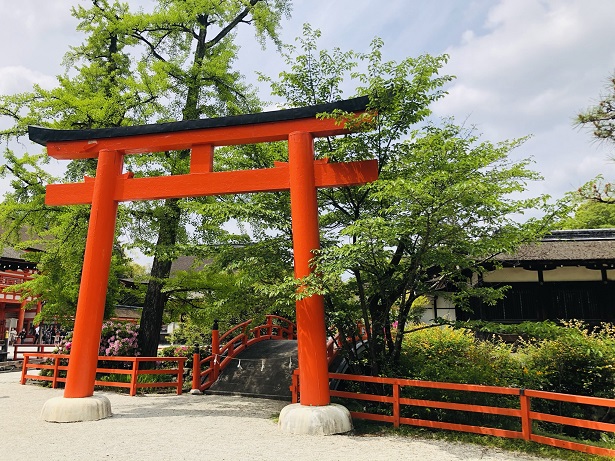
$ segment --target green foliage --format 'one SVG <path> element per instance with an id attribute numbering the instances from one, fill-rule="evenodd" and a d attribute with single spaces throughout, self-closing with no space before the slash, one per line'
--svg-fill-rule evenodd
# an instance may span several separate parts
<path id="1" fill-rule="evenodd" d="M 544 340 L 547 339 L 556 339 L 564 334 L 569 330 L 551 321 L 538 322 L 532 321 L 528 321 L 516 324 L 504 324 L 493 322 L 478 320 L 472 320 L 470 321 L 461 321 L 455 322 L 454 327 L 482 333 L 486 336 L 498 336 L 504 334 L 517 336 L 526 339 Z"/>
<path id="2" fill-rule="evenodd" d="M 415 379 L 472 384 L 479 384 L 526 388 L 562 393 L 609 398 L 615 398 L 615 328 L 611 325 L 604 325 L 592 330 L 580 322 L 571 322 L 561 327 L 548 322 L 535 328 L 528 328 L 529 324 L 514 329 L 507 325 L 484 324 L 480 330 L 532 335 L 534 339 L 512 345 L 497 341 L 478 341 L 472 331 L 462 328 L 438 327 L 417 331 L 405 337 L 402 358 L 396 375 Z M 532 407 L 535 411 L 593 420 L 612 422 L 612 417 L 603 408 L 537 399 L 533 399 Z M 515 406 L 516 398 L 484 395 L 474 396 L 458 392 L 414 389 L 407 394 L 417 398 L 443 399 L 450 401 L 505 406 Z M 416 414 L 426 418 L 474 424 L 486 422 L 482 415 L 425 409 L 414 410 Z M 595 431 L 544 423 L 540 423 L 540 430 L 553 434 L 592 440 L 605 438 Z M 491 423 L 508 424 L 504 418 L 490 419 Z M 516 423 L 512 421 L 508 427 L 514 428 Z"/>
<path id="3" fill-rule="evenodd" d="M 263 78 L 272 84 L 272 92 L 292 106 L 334 101 L 342 97 L 342 88 L 355 88 L 356 94 L 369 96 L 369 112 L 357 117 L 339 113 L 321 115 L 345 121 L 355 134 L 316 141 L 316 155 L 336 162 L 377 158 L 379 167 L 379 180 L 366 186 L 320 190 L 319 196 L 322 249 L 316 259 L 318 277 L 309 277 L 310 288 L 302 294 L 320 293 L 325 296 L 328 316 L 333 328 L 352 337 L 360 321 L 370 334 L 368 354 L 371 372 L 375 374 L 399 361 L 404 336 L 415 298 L 432 295 L 444 286 L 455 293 L 456 303 L 462 305 L 472 296 L 479 296 L 490 302 L 502 296 L 502 291 L 470 286 L 467 273 L 481 271 L 480 264 L 501 252 L 511 252 L 520 244 L 537 239 L 563 210 L 562 203 L 549 207 L 546 196 L 520 200 L 512 196 L 524 190 L 527 182 L 540 179 L 529 167 L 529 160 L 511 161 L 509 155 L 524 139 L 494 143 L 484 141 L 472 130 L 459 127 L 449 120 L 418 127 L 430 113 L 429 105 L 444 96 L 443 85 L 453 77 L 439 74 L 448 57 L 426 55 L 397 62 L 383 60 L 383 41 L 374 39 L 369 53 L 318 50 L 317 42 L 320 33 L 306 26 L 298 48 L 286 47 L 285 56 L 289 69 L 281 74 L 279 81 Z M 512 217 L 530 210 L 540 210 L 546 216 L 519 224 Z M 259 223 L 264 212 L 247 219 L 250 224 Z"/>
<path id="4" fill-rule="evenodd" d="M 578 115 L 577 119 L 577 123 L 581 125 L 587 125 L 591 127 L 596 138 L 606 140 L 610 142 L 615 142 L 615 75 L 607 81 L 606 90 L 608 91 L 602 95 L 598 104 L 588 109 L 584 112 Z"/>
<path id="5" fill-rule="evenodd" d="M 171 345 L 169 348 L 181 347 L 198 345 L 205 346 L 211 342 L 211 330 L 206 328 L 202 322 L 198 322 L 193 321 L 192 316 L 184 322 L 179 322 L 179 328 L 176 329 L 169 335 L 168 340 Z"/>
<path id="6" fill-rule="evenodd" d="M 562 229 L 588 229 L 611 228 L 615 228 L 615 207 L 610 203 L 606 203 L 601 201 L 589 200 L 585 200 L 575 209 L 574 216 L 567 219 L 561 222 L 558 227 Z M 603 186 L 601 194 L 608 197 L 611 193 L 609 184 Z M 597 187 L 593 194 L 598 194 Z"/>
<path id="7" fill-rule="evenodd" d="M 71 48 L 65 57 L 66 73 L 58 78 L 58 86 L 49 90 L 36 86 L 29 93 L 0 96 L 0 115 L 8 117 L 12 124 L 0 133 L 0 138 L 10 140 L 24 135 L 29 124 L 68 129 L 100 128 L 235 114 L 257 110 L 259 103 L 234 66 L 237 48 L 232 41 L 237 28 L 249 23 L 262 45 L 267 37 L 277 43 L 281 17 L 290 13 L 290 2 L 286 0 L 263 0 L 215 2 L 210 0 L 160 0 L 148 11 L 132 12 L 127 5 L 114 0 L 98 0 L 87 6 L 76 6 L 72 15 L 79 20 L 78 30 L 84 33 L 85 39 L 81 45 Z M 11 223 L 7 235 L 0 243 L 20 247 L 28 244 L 16 233 L 24 226 L 44 241 L 45 253 L 35 257 L 42 275 L 23 289 L 47 299 L 42 317 L 69 321 L 74 314 L 88 217 L 87 207 L 47 208 L 43 203 L 45 184 L 58 181 L 46 175 L 40 158 L 24 156 L 29 168 L 22 168 L 16 158 L 11 159 L 8 155 L 2 174 L 17 177 L 14 197 L 8 197 L 0 208 L 1 224 Z M 119 212 L 118 233 L 131 241 L 131 245 L 154 257 L 142 320 L 141 346 L 147 354 L 155 353 L 166 300 L 165 282 L 169 275 L 171 261 L 180 255 L 192 253 L 186 226 L 193 223 L 205 237 L 197 243 L 212 243 L 211 234 L 219 234 L 220 220 L 197 214 L 191 204 L 199 200 L 172 200 L 125 205 Z M 126 165 L 137 177 L 188 172 L 189 153 L 184 151 L 126 158 Z M 107 298 L 108 316 L 115 302 L 125 296 L 117 285 L 118 274 L 124 276 L 130 271 L 117 244 Z M 96 160 L 71 161 L 65 179 L 79 182 L 85 174 L 94 176 Z"/>
<path id="8" fill-rule="evenodd" d="M 523 369 L 522 364 L 512 354 L 512 346 L 501 342 L 494 343 L 483 341 L 477 341 L 474 335 L 469 330 L 454 329 L 447 327 L 435 327 L 408 334 L 404 339 L 404 347 L 400 364 L 400 369 L 404 377 L 415 379 L 434 381 L 518 387 L 522 385 Z"/>
<path id="9" fill-rule="evenodd" d="M 602 94 L 597 105 L 589 108 L 577 116 L 577 124 L 583 126 L 590 127 L 595 138 L 611 143 L 615 143 L 615 76 L 608 79 L 606 86 L 606 93 Z M 583 199 L 598 202 L 604 204 L 615 204 L 615 190 L 610 182 L 605 182 L 603 176 L 598 176 L 578 189 L 578 195 Z M 584 219 L 596 219 L 600 227 L 606 227 L 601 224 L 613 223 L 610 217 L 604 215 L 611 212 L 606 210 L 607 207 L 595 206 L 583 211 L 579 218 L 582 223 Z M 572 222 L 576 222 L 576 215 Z M 590 216 L 585 216 L 588 212 Z"/>
<path id="10" fill-rule="evenodd" d="M 5 164 L 0 167 L 0 177 L 10 179 L 11 190 L 5 194 L 4 199 L 0 207 L 0 247 L 9 246 L 23 251 L 24 258 L 36 263 L 38 272 L 31 281 L 12 287 L 13 291 L 21 291 L 34 299 L 40 296 L 45 301 L 44 308 L 38 319 L 70 325 L 74 318 L 80 282 L 89 215 L 89 210 L 86 206 L 52 207 L 45 205 L 44 198 L 45 184 L 58 181 L 45 171 L 46 158 L 40 155 L 34 156 L 26 154 L 20 158 L 8 149 L 4 154 Z M 127 262 L 120 247 L 116 245 L 113 250 L 110 282 L 108 286 L 104 315 L 108 317 L 112 314 L 114 306 L 122 295 L 118 277 L 127 273 Z"/>

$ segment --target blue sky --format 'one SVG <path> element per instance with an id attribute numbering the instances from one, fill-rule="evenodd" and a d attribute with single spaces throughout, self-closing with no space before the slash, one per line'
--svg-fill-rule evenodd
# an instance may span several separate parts
<path id="1" fill-rule="evenodd" d="M 283 22 L 282 39 L 292 44 L 306 21 L 322 31 L 321 46 L 325 48 L 337 47 L 365 52 L 375 35 L 384 39 L 384 58 L 398 60 L 425 53 L 450 55 L 450 60 L 443 72 L 457 76 L 448 88 L 450 94 L 433 107 L 435 117 L 455 117 L 458 123 L 475 126 L 486 140 L 496 141 L 528 135 L 532 138 L 513 154 L 514 158 L 533 157 L 534 167 L 546 180 L 529 186 L 529 194 L 548 193 L 557 198 L 600 173 L 611 179 L 615 177 L 615 164 L 608 158 L 615 155 L 615 147 L 594 141 L 588 131 L 574 126 L 573 119 L 578 112 L 595 103 L 605 90 L 607 78 L 615 72 L 615 2 L 610 0 L 441 0 L 434 2 L 411 0 L 368 1 L 364 0 L 296 0 L 291 18 Z M 0 95 L 29 90 L 32 84 L 53 85 L 57 74 L 62 73 L 61 59 L 68 46 L 78 44 L 82 37 L 74 31 L 76 22 L 70 15 L 70 9 L 78 0 L 22 0 L 0 2 Z M 238 36 L 242 48 L 237 63 L 250 82 L 255 80 L 255 71 L 260 70 L 274 76 L 285 68 L 272 46 L 262 52 L 246 27 Z M 148 0 L 130 0 L 131 4 L 149 7 Z M 25 143 L 20 149 L 33 149 Z M 0 126 L 7 124 L 0 116 Z"/>

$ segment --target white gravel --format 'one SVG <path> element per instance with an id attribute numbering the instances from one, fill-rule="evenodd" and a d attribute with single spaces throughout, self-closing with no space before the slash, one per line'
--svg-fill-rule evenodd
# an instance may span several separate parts
<path id="1" fill-rule="evenodd" d="M 170 461 L 193 460 L 271 460 L 288 459 L 293 461 L 310 460 L 345 461 L 354 459 L 368 461 L 379 460 L 428 461 L 479 460 L 483 461 L 534 460 L 538 458 L 471 445 L 404 437 L 339 435 L 326 437 L 290 435 L 281 432 L 274 420 L 286 402 L 241 397 L 181 395 L 149 395 L 133 397 L 103 392 L 111 401 L 113 416 L 100 421 L 62 424 L 44 422 L 39 415 L 46 399 L 63 395 L 62 391 L 46 388 L 33 384 L 19 385 L 19 372 L 0 373 L 0 424 L 2 445 L 0 449 L 0 461 L 9 460 L 54 461 L 143 460 Z"/>

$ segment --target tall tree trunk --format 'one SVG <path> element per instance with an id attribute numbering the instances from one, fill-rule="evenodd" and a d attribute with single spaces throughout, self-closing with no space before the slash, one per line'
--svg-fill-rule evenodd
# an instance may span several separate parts
<path id="1" fill-rule="evenodd" d="M 168 256 L 167 247 L 175 244 L 178 236 L 181 219 L 181 212 L 178 199 L 167 199 L 164 204 L 165 211 L 160 226 L 154 254 L 155 254 L 145 299 L 140 326 L 139 343 L 140 352 L 145 356 L 156 356 L 163 314 L 168 297 L 163 293 L 164 281 L 169 277 L 172 261 Z M 203 86 L 203 81 L 201 71 L 203 64 L 208 57 L 209 50 L 215 46 L 237 27 L 246 17 L 260 0 L 250 0 L 234 19 L 229 22 L 215 37 L 208 41 L 207 37 L 209 22 L 209 15 L 205 13 L 198 16 L 198 33 L 192 37 L 196 40 L 192 68 L 187 74 L 184 83 L 187 90 L 182 110 L 182 116 L 183 120 L 197 119 L 203 115 L 199 107 Z M 184 174 L 180 161 L 170 174 Z M 183 151 L 172 154 L 182 158 L 190 155 L 190 151 Z M 137 38 L 144 40 L 143 36 L 136 34 Z"/>
<path id="2" fill-rule="evenodd" d="M 176 243 L 181 214 L 178 199 L 167 199 L 164 204 L 165 212 L 165 218 L 161 220 L 156 246 L 156 254 L 153 261 L 140 324 L 140 333 L 138 337 L 139 350 L 143 356 L 156 356 L 162 324 L 163 313 L 168 297 L 163 291 L 164 280 L 169 278 L 172 262 L 168 254 L 167 249 Z"/>

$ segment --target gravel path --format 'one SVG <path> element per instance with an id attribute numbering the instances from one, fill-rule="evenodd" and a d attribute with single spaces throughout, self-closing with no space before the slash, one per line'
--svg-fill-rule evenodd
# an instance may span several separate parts
<path id="1" fill-rule="evenodd" d="M 134 461 L 149 459 L 159 461 L 206 460 L 268 460 L 289 459 L 293 461 L 312 460 L 356 460 L 452 461 L 461 460 L 506 461 L 511 460 L 530 461 L 538 458 L 470 445 L 392 436 L 363 436 L 341 435 L 324 437 L 289 435 L 281 432 L 273 419 L 286 403 L 278 401 L 229 396 L 151 395 L 132 397 L 111 393 L 104 393 L 111 401 L 113 417 L 98 421 L 65 424 L 49 423 L 40 419 L 40 412 L 46 399 L 62 395 L 62 391 L 45 388 L 33 384 L 19 385 L 19 372 L 0 373 L 0 425 L 3 443 L 0 449 L 0 460 L 67 461 L 129 460 Z"/>

